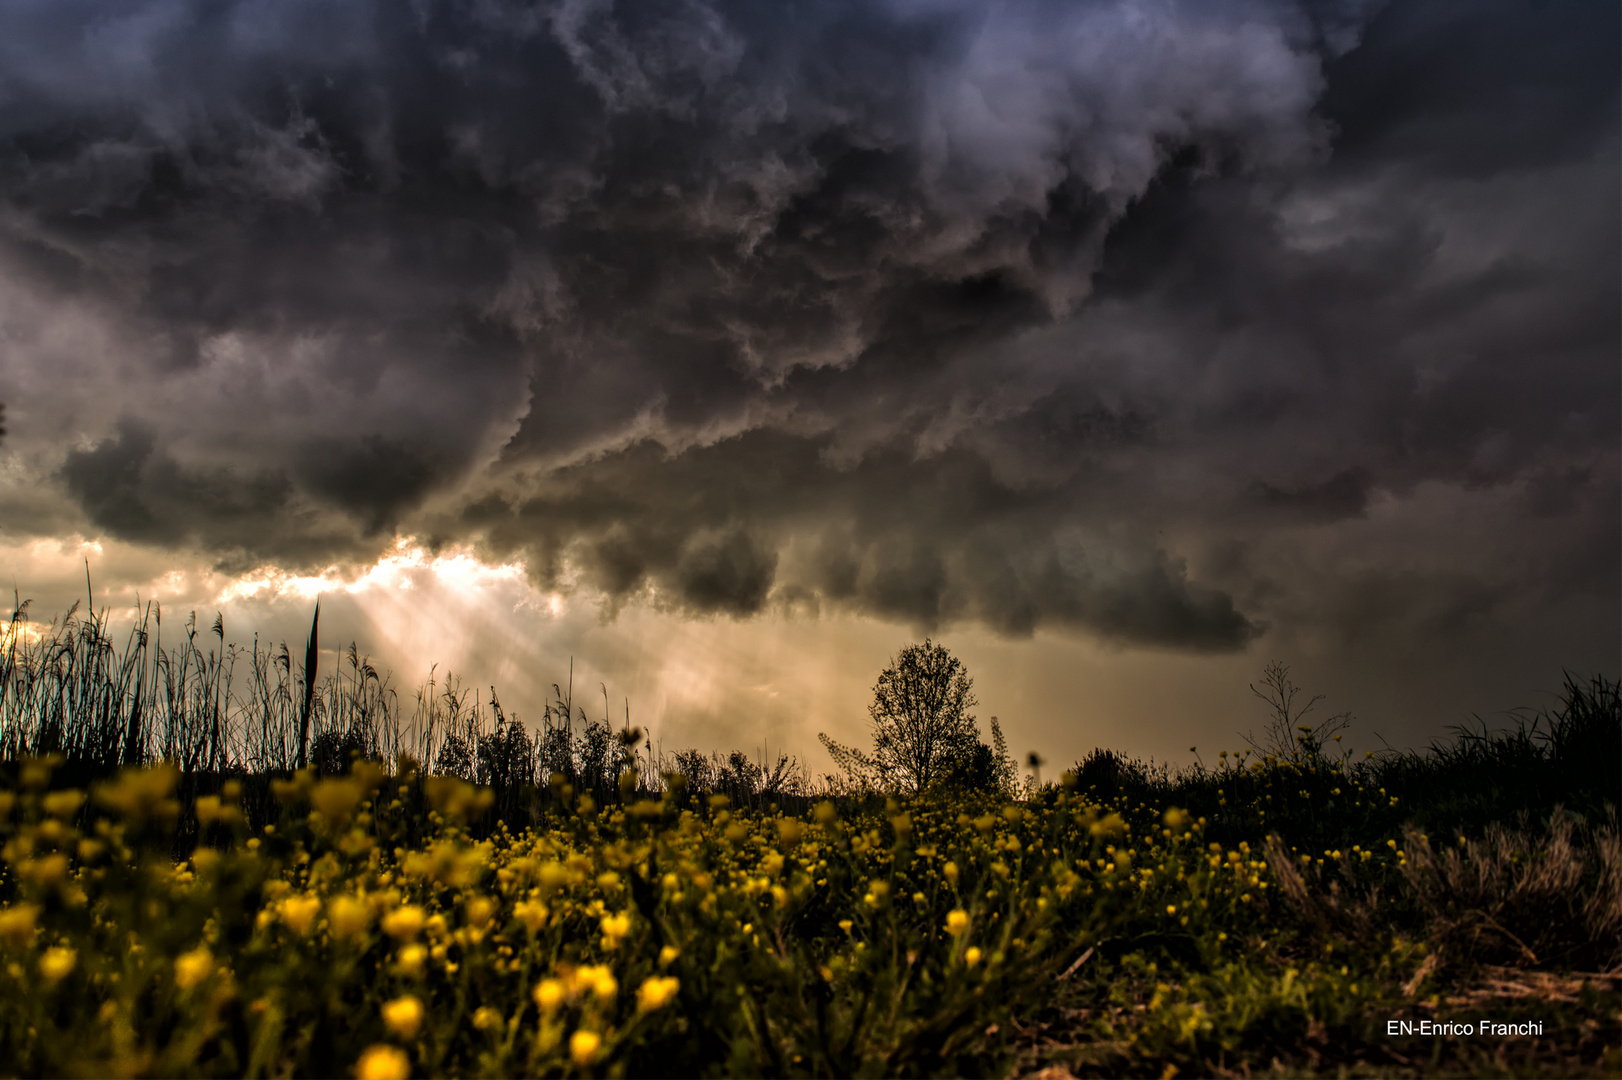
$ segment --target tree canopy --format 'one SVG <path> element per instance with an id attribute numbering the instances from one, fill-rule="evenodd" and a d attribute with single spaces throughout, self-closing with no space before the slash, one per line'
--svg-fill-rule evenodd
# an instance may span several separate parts
<path id="1" fill-rule="evenodd" d="M 883 774 L 899 785 L 919 791 L 971 759 L 979 742 L 975 718 L 971 711 L 978 702 L 973 692 L 973 682 L 961 661 L 943 647 L 927 639 L 922 645 L 907 646 L 878 677 L 869 711 L 873 726 L 874 760 Z"/>

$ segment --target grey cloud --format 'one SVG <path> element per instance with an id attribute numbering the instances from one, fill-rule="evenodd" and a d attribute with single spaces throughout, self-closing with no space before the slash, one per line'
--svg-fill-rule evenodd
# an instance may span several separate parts
<path id="1" fill-rule="evenodd" d="M 674 576 L 685 604 L 701 612 L 721 612 L 743 616 L 757 613 L 763 608 L 774 579 L 778 555 L 754 543 L 743 531 L 735 530 L 716 536 L 693 536 L 685 543 Z"/>
<path id="2" fill-rule="evenodd" d="M 1362 48 L 1346 54 L 1332 65 L 1322 111 L 1337 127 L 1337 154 L 1345 164 L 1375 164 L 1397 158 L 1420 162 L 1429 171 L 1476 177 L 1582 159 L 1615 132 L 1618 116 L 1617 84 L 1622 17 L 1615 5 L 1594 3 L 1523 3 L 1516 0 L 1429 0 L 1386 5 L 1362 30 Z"/>
<path id="3" fill-rule="evenodd" d="M 368 517 L 368 527 L 373 533 L 392 521 L 402 511 L 418 503 L 428 490 L 437 470 L 434 463 L 418 448 L 406 442 L 386 439 L 374 434 L 355 440 L 334 439 L 307 444 L 300 465 L 300 478 L 311 492 L 342 508 L 352 509 Z"/>
<path id="4" fill-rule="evenodd" d="M 1071 528 L 1072 506 L 1088 494 L 1088 476 L 1018 490 L 999 481 L 981 456 L 955 448 L 919 461 L 897 445 L 872 450 L 852 466 L 827 461 L 828 439 L 756 432 L 671 454 L 647 442 L 554 472 L 540 497 L 485 499 L 442 533 L 473 531 L 486 538 L 492 557 L 522 556 L 542 587 L 563 585 L 569 567 L 583 568 L 590 586 L 622 600 L 653 589 L 662 599 L 696 613 L 750 614 L 770 604 L 795 610 L 809 599 L 816 606 L 867 612 L 930 631 L 953 621 L 976 620 L 1018 637 L 1045 627 L 1085 632 L 1124 643 L 1204 650 L 1240 648 L 1260 630 L 1219 591 L 1190 580 L 1184 567 L 1143 537 L 1123 538 Z M 725 522 L 753 521 L 753 533 Z"/>
<path id="5" fill-rule="evenodd" d="M 209 547 L 236 546 L 259 547 L 271 538 L 264 535 L 266 525 L 289 510 L 290 485 L 286 478 L 269 472 L 245 477 L 223 471 L 188 470 L 158 446 L 152 432 L 136 422 L 123 421 L 116 436 L 89 448 L 70 451 L 62 468 L 62 479 L 93 522 L 112 535 L 124 539 L 170 545 L 201 539 Z"/>
<path id="6" fill-rule="evenodd" d="M 100 529 L 145 542 L 295 559 L 316 548 L 363 556 L 395 528 L 525 558 L 535 582 L 742 618 L 778 605 L 856 610 L 925 627 L 975 619 L 1013 636 L 1058 626 L 1130 644 L 1233 650 L 1312 605 L 1335 529 L 1371 527 L 1369 558 L 1398 561 L 1399 540 L 1370 521 L 1377 498 L 1425 500 L 1426 485 L 1527 489 L 1518 513 L 1570 526 L 1595 581 L 1619 425 L 1615 10 L 1575 4 L 1187 2 L 630 3 L 198 4 L 22 4 L 0 13 L 0 240 L 10 274 L 129 345 L 104 390 L 141 423 L 111 435 L 99 414 L 64 399 L 6 443 L 81 438 L 58 475 Z M 1517 572 L 1501 559 L 1458 588 L 1487 619 L 1548 584 L 1554 547 L 1529 540 Z M 1200 551 L 1298 551 L 1292 571 Z M 1388 616 L 1339 601 L 1323 616 L 1365 630 Z M 311 542 L 278 518 L 322 522 Z M 1534 535 L 1514 522 L 1493 545 Z"/>
<path id="7" fill-rule="evenodd" d="M 1319 483 L 1293 488 L 1278 487 L 1263 481 L 1257 481 L 1250 487 L 1256 501 L 1261 506 L 1279 510 L 1308 520 L 1327 521 L 1364 514 L 1367 508 L 1369 475 L 1363 469 L 1347 469 Z"/>

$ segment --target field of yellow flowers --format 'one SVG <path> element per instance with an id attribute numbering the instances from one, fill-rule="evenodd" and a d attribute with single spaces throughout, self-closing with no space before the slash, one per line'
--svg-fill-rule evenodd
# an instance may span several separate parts
<path id="1" fill-rule="evenodd" d="M 490 791 L 422 772 L 407 759 L 357 762 L 345 776 L 298 772 L 271 784 L 277 820 L 252 826 L 239 780 L 189 800 L 173 767 L 130 770 L 84 789 L 63 785 L 52 758 L 22 762 L 0 800 L 5 870 L 0 935 L 0 1069 L 22 1075 L 677 1075 L 980 1075 L 1009 1073 L 1379 1072 L 1615 1071 L 1616 981 L 1569 974 L 1614 946 L 1622 893 L 1615 829 L 1578 829 L 1556 817 L 1548 834 L 1489 832 L 1435 844 L 1411 827 L 1342 847 L 1293 852 L 1281 841 L 1223 840 L 1217 823 L 1179 808 L 1081 789 L 1075 772 L 1017 802 L 966 792 L 816 802 L 797 814 L 685 790 L 675 775 L 658 794 L 639 790 L 632 775 L 605 805 L 556 785 L 521 832 L 490 816 Z M 1548 950 L 1479 879 L 1489 866 L 1534 906 L 1576 889 L 1577 908 L 1536 917 L 1567 936 L 1559 994 L 1473 1002 L 1499 1016 L 1540 1015 L 1552 1036 L 1528 1047 L 1407 1045 L 1379 1034 L 1392 1015 L 1442 1015 L 1490 963 L 1548 968 Z M 1224 803 L 1242 782 L 1284 792 L 1335 783 L 1389 811 L 1391 802 L 1337 765 L 1310 779 L 1276 762 L 1252 769 L 1228 767 Z M 177 824 L 196 844 L 176 857 Z"/>

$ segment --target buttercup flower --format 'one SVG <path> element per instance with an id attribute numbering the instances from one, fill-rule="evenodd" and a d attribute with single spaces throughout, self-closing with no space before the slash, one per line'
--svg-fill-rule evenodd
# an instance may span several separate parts
<path id="1" fill-rule="evenodd" d="M 577 1065 L 589 1065 L 596 1057 L 601 1045 L 601 1037 L 593 1031 L 581 1030 L 574 1033 L 570 1041 L 570 1052 L 571 1058 Z"/>
<path id="2" fill-rule="evenodd" d="M 49 983 L 54 984 L 69 975 L 76 965 L 76 951 L 70 948 L 60 947 L 51 947 L 41 957 L 38 965 L 41 976 Z"/>
<path id="3" fill-rule="evenodd" d="M 410 1065 L 408 1056 L 398 1048 L 383 1044 L 378 1044 L 370 1047 L 363 1053 L 355 1068 L 356 1080 L 407 1080 L 410 1074 Z"/>
<path id="4" fill-rule="evenodd" d="M 419 905 L 406 905 L 392 911 L 383 917 L 382 926 L 385 933 L 399 941 L 408 941 L 420 933 L 426 921 L 426 914 Z"/>
<path id="5" fill-rule="evenodd" d="M 662 1008 L 675 997 L 679 989 L 679 980 L 674 977 L 659 977 L 655 976 L 645 980 L 639 988 L 637 995 L 639 1011 L 650 1012 Z"/>
<path id="6" fill-rule="evenodd" d="M 396 1034 L 407 1039 L 412 1038 L 420 1028 L 424 1017 L 424 1008 L 421 1000 L 412 995 L 406 995 L 386 1003 L 381 1010 L 385 1024 Z"/>
<path id="7" fill-rule="evenodd" d="M 183 991 L 191 989 L 205 980 L 214 970 L 214 961 L 211 953 L 206 947 L 200 946 L 177 957 L 174 966 L 174 976 L 177 987 Z"/>
<path id="8" fill-rule="evenodd" d="M 565 987 L 562 982 L 556 979 L 546 979 L 536 986 L 532 994 L 534 1000 L 543 1013 L 549 1014 L 555 1011 L 562 1003 L 566 995 Z"/>

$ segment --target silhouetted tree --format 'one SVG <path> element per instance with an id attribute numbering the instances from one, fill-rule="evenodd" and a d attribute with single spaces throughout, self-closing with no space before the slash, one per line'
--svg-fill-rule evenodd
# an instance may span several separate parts
<path id="1" fill-rule="evenodd" d="M 878 677 L 869 711 L 873 726 L 874 751 L 872 760 L 886 781 L 919 791 L 970 761 L 979 743 L 975 719 L 970 710 L 978 703 L 964 665 L 944 648 L 927 639 L 924 644 L 906 647 Z"/>

